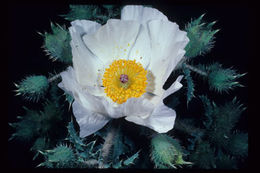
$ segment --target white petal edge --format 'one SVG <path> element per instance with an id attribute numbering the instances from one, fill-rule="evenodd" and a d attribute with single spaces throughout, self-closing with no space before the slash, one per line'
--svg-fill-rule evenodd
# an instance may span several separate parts
<path id="1" fill-rule="evenodd" d="M 119 118 L 124 116 L 122 112 L 123 112 L 123 107 L 119 107 L 119 106 L 115 107 L 102 96 L 96 96 L 91 94 L 93 93 L 88 92 L 88 89 L 84 90 L 79 84 L 76 80 L 75 76 L 75 72 L 73 68 L 72 67 L 68 67 L 68 69 L 60 74 L 62 78 L 62 81 L 58 86 L 72 96 L 79 103 L 87 110 L 91 112 L 95 112 L 111 118 Z"/>
<path id="2" fill-rule="evenodd" d="M 148 69 L 150 70 L 155 77 L 154 81 L 155 85 L 154 94 L 161 96 L 164 91 L 162 87 L 165 82 L 180 60 L 182 59 L 185 52 L 183 52 L 185 47 L 189 40 L 188 39 L 185 32 L 180 30 L 178 24 L 168 21 L 157 20 L 153 20 L 148 23 L 148 27 L 150 35 L 152 48 L 152 55 Z"/>
<path id="3" fill-rule="evenodd" d="M 89 51 L 82 39 L 82 36 L 85 35 L 90 34 L 96 31 L 101 25 L 95 22 L 84 20 L 76 20 L 71 23 L 72 25 L 69 29 L 72 41 L 71 40 L 72 56 L 73 66 L 75 70 L 77 82 L 78 81 L 81 85 L 83 87 L 89 86 L 95 89 L 92 91 L 97 94 L 97 95 L 101 93 L 101 92 L 100 88 L 97 88 L 98 84 L 98 69 L 100 69 L 104 66 L 102 62 Z"/>
<path id="4" fill-rule="evenodd" d="M 73 113 L 80 127 L 80 137 L 82 137 L 82 138 L 90 135 L 94 133 L 102 128 L 107 124 L 110 119 L 110 118 L 107 117 L 102 115 L 95 112 L 92 112 L 88 110 L 79 103 L 80 102 L 75 101 L 74 102 L 72 105 Z"/>
<path id="5" fill-rule="evenodd" d="M 137 22 L 133 21 L 124 21 L 117 19 L 109 19 L 106 24 L 101 27 L 93 34 L 91 34 L 83 36 L 83 39 L 90 51 L 100 59 L 101 59 L 103 63 L 107 66 L 111 64 L 114 60 L 119 59 L 128 59 L 129 53 L 134 43 L 139 32 L 140 26 L 141 25 Z"/>
<path id="6" fill-rule="evenodd" d="M 128 5 L 124 7 L 121 12 L 121 20 L 131 20 L 138 21 L 138 22 L 143 24 L 151 20 L 158 20 L 156 19 L 168 21 L 168 18 L 163 13 L 158 10 L 154 8 L 146 7 L 144 7 L 140 5 Z"/>
<path id="7" fill-rule="evenodd" d="M 160 99 L 160 101 L 156 106 L 151 114 L 151 115 L 146 118 L 145 119 L 137 116 L 128 116 L 125 118 L 126 120 L 134 123 L 140 125 L 145 126 L 158 132 L 159 133 L 165 133 L 172 129 L 174 126 L 176 115 L 176 114 L 175 110 L 172 109 L 163 104 L 163 99 L 180 89 L 182 86 L 182 84 L 180 82 L 183 77 L 184 76 L 179 76 L 173 84 L 168 88 Z"/>
<path id="8" fill-rule="evenodd" d="M 142 64 L 143 68 L 147 69 L 148 66 L 150 62 L 151 56 L 151 44 L 149 34 L 146 26 L 145 25 L 141 25 L 139 31 L 139 32 L 135 41 L 133 44 L 133 46 L 130 50 L 129 60 L 136 60 L 136 62 L 138 62 Z"/>
<path id="9" fill-rule="evenodd" d="M 62 81 L 58 86 L 67 92 L 86 109 L 93 112 L 97 112 L 101 114 L 106 114 L 106 111 L 104 106 L 101 101 L 102 100 L 101 98 L 103 97 L 98 97 L 91 94 L 86 90 L 83 90 L 82 88 L 76 80 L 75 73 L 74 69 L 72 67 L 68 67 L 67 71 L 65 71 L 61 73 L 60 74 L 62 78 Z"/>

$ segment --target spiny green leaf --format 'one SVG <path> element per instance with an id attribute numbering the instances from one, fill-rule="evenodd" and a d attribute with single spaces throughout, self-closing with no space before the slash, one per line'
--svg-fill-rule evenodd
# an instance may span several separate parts
<path id="1" fill-rule="evenodd" d="M 241 77 L 245 75 L 245 73 L 243 74 L 239 74 L 234 70 L 230 68 L 223 68 L 221 64 L 217 63 L 212 63 L 214 64 L 209 65 L 206 67 L 208 74 L 208 82 L 211 90 L 214 90 L 221 93 L 223 92 L 227 92 L 229 90 L 239 86 L 240 87 L 242 87 L 242 85 L 238 82 L 236 80 Z"/>
<path id="2" fill-rule="evenodd" d="M 205 111 L 205 113 L 204 114 L 206 119 L 203 122 L 204 126 L 208 129 L 209 129 L 211 125 L 213 120 L 213 116 L 214 106 L 215 104 L 210 101 L 207 97 L 208 96 L 202 95 L 198 97 L 201 99 L 201 100 L 203 104 Z"/>
<path id="3" fill-rule="evenodd" d="M 38 100 L 44 96 L 49 86 L 48 79 L 44 76 L 40 75 L 36 76 L 37 75 L 31 75 L 33 76 L 29 76 L 22 80 L 19 84 L 15 84 L 15 85 L 17 88 L 17 90 L 14 90 L 18 93 L 15 95 L 22 95 L 25 99 L 37 102 Z"/>
<path id="4" fill-rule="evenodd" d="M 54 168 L 72 168 L 75 163 L 75 155 L 72 149 L 69 147 L 65 145 L 60 145 L 51 150 L 47 150 L 43 152 L 41 152 L 45 157 L 45 161 L 38 166 L 42 166 Z"/>
<path id="5" fill-rule="evenodd" d="M 32 151 L 42 150 L 46 150 L 48 148 L 49 144 L 48 140 L 44 137 L 40 137 L 36 139 L 32 147 L 31 148 Z"/>
<path id="6" fill-rule="evenodd" d="M 186 79 L 187 83 L 187 106 L 188 104 L 194 96 L 194 85 L 191 75 L 191 71 L 187 68 L 184 66 L 183 67 L 183 72 L 185 76 L 183 77 Z"/>
<path id="7" fill-rule="evenodd" d="M 131 164 L 134 164 L 134 162 L 139 156 L 139 152 L 141 151 L 139 151 L 133 155 L 123 162 L 125 166 L 126 164 L 127 166 Z"/>
<path id="8" fill-rule="evenodd" d="M 87 143 L 85 148 L 84 146 L 84 151 L 79 153 L 80 157 L 84 158 L 85 159 L 98 159 L 99 156 L 101 152 L 101 147 L 100 145 L 94 146 L 96 145 L 96 141 L 93 141 L 89 142 L 88 145 Z"/>
<path id="9" fill-rule="evenodd" d="M 241 114 L 245 109 L 242 104 L 239 103 L 235 97 L 231 102 L 227 102 L 223 105 L 218 106 L 212 102 L 212 103 L 204 97 L 200 97 L 207 101 L 203 101 L 208 104 L 208 106 L 206 110 L 206 115 L 208 114 L 207 118 L 211 121 L 207 121 L 204 123 L 208 129 L 207 134 L 209 141 L 214 145 L 218 147 L 226 147 L 228 143 L 232 131 L 231 131 L 235 126 Z"/>
<path id="10" fill-rule="evenodd" d="M 218 169 L 234 169 L 238 168 L 236 166 L 237 164 L 235 159 L 228 155 L 227 155 L 220 151 L 216 160 L 216 165 Z"/>
<path id="11" fill-rule="evenodd" d="M 44 134 L 48 134 L 56 136 L 55 135 L 60 131 L 55 130 L 60 122 L 61 122 L 63 118 L 62 119 L 63 110 L 58 107 L 57 106 L 54 102 L 47 100 L 44 104 L 43 111 L 40 111 L 41 128 L 41 132 Z"/>
<path id="12" fill-rule="evenodd" d="M 113 161 L 117 162 L 119 158 L 122 154 L 126 153 L 127 149 L 128 149 L 126 145 L 123 142 L 123 135 L 121 131 L 121 129 L 119 126 L 118 128 L 113 141 L 113 145 L 112 154 L 111 153 L 112 159 Z"/>
<path id="13" fill-rule="evenodd" d="M 66 18 L 65 19 L 70 21 L 86 19 L 84 20 L 92 20 L 102 24 L 105 24 L 109 18 L 116 18 L 120 16 L 120 12 L 121 10 L 120 6 L 112 5 L 105 5 L 101 6 L 95 5 L 70 5 L 70 11 L 69 13 L 65 15 L 60 15 Z"/>
<path id="14" fill-rule="evenodd" d="M 71 143 L 73 143 L 73 144 L 76 149 L 80 151 L 84 151 L 84 147 L 86 146 L 83 142 L 82 140 L 78 135 L 74 128 L 73 122 L 72 121 L 70 122 L 69 123 L 67 127 L 69 133 L 69 137 L 68 138 Z"/>
<path id="15" fill-rule="evenodd" d="M 186 25 L 185 30 L 187 31 L 187 35 L 190 41 L 189 42 L 185 48 L 186 52 L 186 57 L 191 58 L 195 57 L 199 55 L 202 55 L 210 51 L 210 50 L 213 46 L 214 42 L 214 35 L 220 30 L 212 30 L 212 26 L 216 23 L 214 22 L 212 22 L 206 25 L 205 23 L 202 23 L 202 19 L 205 14 L 203 14 L 197 19 L 192 21 Z"/>
<path id="16" fill-rule="evenodd" d="M 122 168 L 122 160 L 121 160 L 117 162 L 112 165 L 113 168 L 117 169 Z"/>
<path id="17" fill-rule="evenodd" d="M 79 20 L 85 19 L 86 20 L 92 20 L 94 15 L 96 15 L 97 11 L 99 11 L 100 10 L 97 5 L 70 5 L 69 8 L 70 6 L 70 11 L 69 13 L 65 15 L 60 15 L 66 18 L 65 19 L 70 21 Z"/>
<path id="18" fill-rule="evenodd" d="M 26 111 L 25 116 L 21 117 L 19 121 L 15 123 L 11 123 L 11 126 L 15 128 L 16 131 L 15 132 L 11 137 L 9 140 L 16 139 L 22 141 L 28 142 L 38 135 L 40 131 L 40 120 L 39 118 L 40 116 L 38 112 L 31 110 L 28 109 L 24 107 L 24 108 Z"/>
<path id="19" fill-rule="evenodd" d="M 183 156 L 181 147 L 179 143 L 175 140 L 168 136 L 164 134 L 159 134 L 152 138 L 151 145 L 151 159 L 154 163 L 156 168 L 166 168 L 164 167 L 171 168 L 177 168 L 176 166 L 191 164 L 192 163 L 183 161 L 182 156 Z"/>
<path id="20" fill-rule="evenodd" d="M 49 139 L 47 139 L 44 137 L 38 137 L 35 141 L 33 145 L 30 150 L 36 152 L 33 158 L 34 161 L 39 154 L 39 152 L 37 151 L 42 150 L 46 150 L 50 145 Z"/>
<path id="21" fill-rule="evenodd" d="M 64 92 L 65 97 L 66 95 L 66 100 L 69 104 L 69 108 L 70 108 L 74 100 L 74 98 L 66 92 Z"/>
<path id="22" fill-rule="evenodd" d="M 44 36 L 44 47 L 46 53 L 47 51 L 47 55 L 51 55 L 50 56 L 54 61 L 57 60 L 64 63 L 69 64 L 73 63 L 72 62 L 72 56 L 70 44 L 71 38 L 69 32 L 64 28 L 66 27 L 61 27 L 60 25 L 51 23 L 52 34 L 48 33 L 45 33 Z"/>
<path id="23" fill-rule="evenodd" d="M 235 133 L 237 134 L 233 134 L 230 138 L 230 141 L 227 147 L 226 148 L 227 151 L 231 154 L 235 156 L 244 157 L 248 156 L 248 134 L 246 133 Z"/>
<path id="24" fill-rule="evenodd" d="M 196 146 L 195 152 L 193 152 L 190 156 L 190 160 L 198 167 L 204 169 L 209 169 L 216 168 L 216 162 L 215 158 L 214 149 L 210 147 L 210 144 L 206 141 L 204 141 L 200 143 Z"/>
<path id="25" fill-rule="evenodd" d="M 57 82 L 54 83 L 51 83 L 49 93 L 50 93 L 50 97 L 51 101 L 53 101 L 55 103 L 56 107 L 62 106 L 59 104 L 59 101 L 61 97 L 61 93 L 58 92 L 61 92 L 58 86 L 57 87 Z"/>

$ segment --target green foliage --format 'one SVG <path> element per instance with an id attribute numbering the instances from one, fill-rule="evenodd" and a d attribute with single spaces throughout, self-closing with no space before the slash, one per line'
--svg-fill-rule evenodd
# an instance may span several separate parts
<path id="1" fill-rule="evenodd" d="M 95 5 L 70 5 L 69 8 L 70 6 L 70 11 L 69 13 L 65 15 L 60 15 L 62 16 L 67 20 L 71 21 L 76 20 L 81 20 L 83 19 L 88 20 L 92 20 L 94 15 L 96 15 L 97 11 L 98 11 L 98 7 Z"/>
<path id="2" fill-rule="evenodd" d="M 102 24 L 105 24 L 108 19 L 113 18 L 119 17 L 121 11 L 119 7 L 114 5 L 105 5 L 101 6 L 93 5 L 70 5 L 70 11 L 69 13 L 65 15 L 60 15 L 66 18 L 64 19 L 71 21 L 76 20 L 80 20 L 84 19 L 87 20 L 91 20 L 96 21 Z"/>
<path id="3" fill-rule="evenodd" d="M 75 152 L 76 153 L 75 164 L 71 165 L 71 168 L 93 168 L 98 166 L 101 161 L 99 158 L 100 152 L 100 145 L 95 146 L 96 142 L 97 141 L 92 141 L 87 144 L 86 144 L 82 141 L 84 140 L 80 138 L 74 128 L 73 123 L 74 122 L 70 121 L 67 127 L 69 135 L 66 139 L 70 141 Z"/>
<path id="4" fill-rule="evenodd" d="M 25 116 L 21 117 L 17 117 L 21 120 L 18 122 L 14 123 L 10 123 L 8 124 L 14 128 L 15 128 L 16 132 L 12 134 L 11 138 L 8 140 L 16 139 L 22 141 L 29 142 L 30 140 L 34 140 L 32 139 L 39 134 L 39 130 L 40 130 L 39 126 L 40 126 L 39 114 L 35 111 L 30 110 L 24 107 L 24 108 L 26 111 Z"/>
<path id="5" fill-rule="evenodd" d="M 113 142 L 113 147 L 111 155 L 112 157 L 111 159 L 116 162 L 117 162 L 122 154 L 126 154 L 124 153 L 127 152 L 127 148 L 128 149 L 126 145 L 123 142 L 123 135 L 121 131 L 121 130 L 120 126 L 118 130 L 117 128 L 117 131 L 114 137 Z"/>
<path id="6" fill-rule="evenodd" d="M 208 133 L 209 140 L 215 145 L 219 147 L 225 147 L 227 144 L 231 135 L 231 131 L 235 126 L 239 119 L 241 114 L 245 109 L 242 104 L 239 103 L 235 97 L 232 101 L 228 102 L 223 105 L 218 106 L 214 106 L 212 115 L 213 119 L 213 121 Z"/>
<path id="7" fill-rule="evenodd" d="M 57 86 L 58 82 L 57 81 L 53 82 L 55 81 L 51 82 L 49 91 L 50 95 L 50 100 L 54 103 L 56 107 L 60 107 L 60 103 L 59 102 L 61 97 L 61 93 L 62 93 L 59 87 Z"/>
<path id="8" fill-rule="evenodd" d="M 45 159 L 46 160 L 42 163 L 37 166 L 42 166 L 50 168 L 72 168 L 75 163 L 75 156 L 73 150 L 69 147 L 65 145 L 60 145 L 51 150 L 41 151 L 40 153 L 44 155 Z"/>
<path id="9" fill-rule="evenodd" d="M 121 159 L 124 155 L 125 157 L 127 153 L 132 151 L 133 149 L 134 148 L 130 148 L 124 143 L 124 139 L 125 139 L 129 141 L 129 139 L 124 138 L 121 127 L 119 126 L 118 125 L 117 129 L 109 128 L 111 130 L 106 134 L 112 134 L 112 136 L 108 138 L 103 138 L 106 140 L 110 140 L 106 142 L 109 143 L 111 143 L 110 148 L 103 148 L 104 151 L 110 150 L 107 152 L 109 152 L 107 160 L 109 167 L 115 168 L 116 169 L 120 168 L 124 168 L 124 166 L 129 166 L 122 163 L 124 163 L 123 159 Z M 125 162 L 130 164 L 131 158 L 128 162 Z"/>
<path id="10" fill-rule="evenodd" d="M 177 118 L 177 120 L 175 120 L 175 124 L 174 126 L 175 130 L 181 131 L 182 132 L 187 135 L 189 135 L 186 138 L 189 143 L 187 147 L 186 148 L 191 151 L 194 150 L 196 143 L 201 140 L 201 139 L 204 135 L 205 134 L 205 130 L 198 128 L 195 126 L 194 119 L 189 118 L 183 119 L 181 119 L 181 120 Z"/>
<path id="11" fill-rule="evenodd" d="M 72 120 L 71 123 L 70 121 L 67 127 L 69 135 L 69 137 L 67 138 L 74 146 L 78 151 L 84 151 L 83 147 L 85 147 L 86 146 L 77 134 L 74 128 Z"/>
<path id="12" fill-rule="evenodd" d="M 234 169 L 238 168 L 236 166 L 237 164 L 235 159 L 230 156 L 223 153 L 224 152 L 219 152 L 218 156 L 216 160 L 216 165 L 218 169 Z"/>
<path id="13" fill-rule="evenodd" d="M 187 68 L 184 66 L 183 67 L 183 72 L 185 76 L 183 77 L 186 79 L 187 83 L 187 106 L 188 104 L 194 96 L 194 89 L 195 91 L 194 86 L 194 84 L 190 73 L 192 72 Z"/>
<path id="14" fill-rule="evenodd" d="M 66 98 L 66 100 L 69 104 L 69 108 L 70 108 L 74 100 L 74 98 L 70 95 L 68 93 L 64 92 L 64 94 Z"/>
<path id="15" fill-rule="evenodd" d="M 45 150 L 49 148 L 50 147 L 50 143 L 49 138 L 43 137 L 38 137 L 35 141 L 32 147 L 31 146 L 31 151 L 32 151 L 36 152 L 34 157 L 33 158 L 34 161 L 35 159 L 39 154 L 39 151 Z"/>
<path id="16" fill-rule="evenodd" d="M 238 83 L 240 82 L 234 81 L 241 77 L 245 75 L 245 73 L 243 74 L 239 74 L 234 70 L 230 68 L 224 69 L 221 64 L 217 63 L 215 63 L 206 67 L 206 68 L 208 75 L 208 82 L 211 90 L 214 90 L 221 93 L 224 92 L 222 91 L 226 92 L 230 89 L 232 89 L 235 87 L 241 87 L 244 86 Z"/>
<path id="17" fill-rule="evenodd" d="M 233 134 L 230 138 L 230 139 L 229 143 L 225 149 L 231 154 L 235 156 L 242 157 L 247 157 L 248 155 L 248 134 L 246 133 L 235 133 L 237 134 Z"/>
<path id="18" fill-rule="evenodd" d="M 62 109 L 59 108 L 61 107 L 57 107 L 53 102 L 47 100 L 45 104 L 44 103 L 43 111 L 40 111 L 40 118 L 39 116 L 41 123 L 41 133 L 48 136 L 53 136 L 58 135 L 60 131 L 55 130 L 59 125 L 59 124 L 62 120 Z"/>
<path id="19" fill-rule="evenodd" d="M 31 150 L 37 151 L 38 150 L 43 150 L 48 148 L 48 140 L 47 142 L 45 137 L 40 137 L 36 139 L 32 147 L 31 146 Z"/>
<path id="20" fill-rule="evenodd" d="M 215 159 L 214 149 L 210 147 L 210 144 L 206 141 L 202 141 L 204 142 L 200 142 L 196 147 L 195 152 L 193 152 L 190 156 L 190 160 L 198 167 L 204 169 L 209 169 L 216 168 Z"/>
<path id="21" fill-rule="evenodd" d="M 247 156 L 248 150 L 248 136 L 244 133 L 240 133 L 232 134 L 236 124 L 241 114 L 245 109 L 242 104 L 240 104 L 235 97 L 233 100 L 222 105 L 217 105 L 205 96 L 199 96 L 205 108 L 205 112 L 203 124 L 207 128 L 202 135 L 197 136 L 197 132 L 195 131 L 196 136 L 193 133 L 194 138 L 187 138 L 190 143 L 188 147 L 191 153 L 189 159 L 194 162 L 195 166 L 201 168 L 206 169 L 219 168 L 228 169 L 232 169 L 237 168 L 237 161 L 238 157 L 243 157 Z"/>
<path id="22" fill-rule="evenodd" d="M 205 111 L 204 116 L 205 114 L 205 120 L 204 118 L 203 125 L 207 128 L 205 129 L 209 129 L 212 123 L 213 119 L 214 108 L 216 107 L 215 103 L 210 101 L 207 97 L 207 96 L 202 95 L 201 97 L 200 95 L 200 98 L 203 104 Z"/>
<path id="23" fill-rule="evenodd" d="M 22 80 L 19 84 L 15 84 L 15 85 L 17 88 L 17 90 L 14 90 L 18 93 L 15 95 L 21 95 L 26 99 L 28 100 L 37 102 L 38 100 L 44 96 L 49 86 L 48 79 L 44 76 L 40 75 L 36 76 L 37 75 L 31 75 L 33 76 L 29 76 Z"/>
<path id="24" fill-rule="evenodd" d="M 185 57 L 191 58 L 195 57 L 199 55 L 202 55 L 210 51 L 210 50 L 213 46 L 214 42 L 214 35 L 220 30 L 212 30 L 212 26 L 216 23 L 214 22 L 212 22 L 207 25 L 204 23 L 202 23 L 202 19 L 204 15 L 204 14 L 197 19 L 192 21 L 186 25 L 185 29 L 187 33 L 187 35 L 189 39 L 190 40 L 185 49 L 186 51 Z"/>
<path id="25" fill-rule="evenodd" d="M 101 151 L 101 147 L 100 145 L 94 146 L 96 145 L 96 141 L 92 141 L 88 143 L 84 149 L 84 151 L 79 153 L 79 156 L 84 159 L 100 159 L 98 158 Z M 77 151 L 79 151 L 78 149 Z"/>
<path id="26" fill-rule="evenodd" d="M 164 134 L 158 134 L 152 138 L 151 143 L 151 159 L 154 163 L 156 168 L 162 168 L 160 169 L 171 168 L 176 168 L 176 166 L 186 165 L 187 164 L 192 164 L 189 162 L 185 162 L 182 158 L 183 155 L 181 147 L 179 143 L 175 140 L 168 136 Z"/>
<path id="27" fill-rule="evenodd" d="M 44 38 L 44 48 L 47 53 L 47 55 L 50 55 L 50 58 L 54 61 L 58 60 L 59 61 L 67 64 L 71 64 L 72 62 L 72 56 L 70 44 L 71 38 L 69 32 L 64 28 L 66 27 L 61 27 L 60 25 L 56 24 L 56 27 L 52 22 L 51 24 L 52 34 L 48 33 L 41 34 Z"/>
<path id="28" fill-rule="evenodd" d="M 10 140 L 14 138 L 15 138 L 22 141 L 26 141 L 33 140 L 33 138 L 39 136 L 39 135 L 44 136 L 48 136 L 52 135 L 56 137 L 57 130 L 53 130 L 59 123 L 62 119 L 62 113 L 60 109 L 53 104 L 53 102 L 48 101 L 44 104 L 43 108 L 43 111 L 38 112 L 33 110 L 30 110 L 26 108 L 24 108 L 26 112 L 24 117 L 17 117 L 21 120 L 15 123 L 10 123 L 11 126 L 15 128 L 16 132 L 14 133 L 10 139 Z"/>
<path id="29" fill-rule="evenodd" d="M 127 166 L 133 164 L 134 164 L 134 162 L 139 156 L 139 151 L 133 155 L 123 162 L 123 164 Z"/>

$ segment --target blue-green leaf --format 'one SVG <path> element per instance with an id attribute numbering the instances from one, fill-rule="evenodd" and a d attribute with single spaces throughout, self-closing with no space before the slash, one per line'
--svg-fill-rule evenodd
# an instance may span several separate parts
<path id="1" fill-rule="evenodd" d="M 31 75 L 33 76 L 29 76 L 22 80 L 19 84 L 15 84 L 15 85 L 17 88 L 17 90 L 14 90 L 18 93 L 15 95 L 22 95 L 25 99 L 37 102 L 37 101 L 45 95 L 49 86 L 48 80 L 45 76 L 39 75 Z"/>
<path id="2" fill-rule="evenodd" d="M 202 55 L 210 51 L 213 46 L 214 42 L 214 35 L 220 30 L 212 30 L 212 26 L 216 23 L 215 21 L 208 24 L 202 23 L 202 19 L 205 14 L 203 14 L 197 19 L 192 21 L 186 25 L 185 29 L 187 33 L 187 35 L 190 41 L 189 42 L 185 48 L 186 52 L 185 56 L 189 58 L 191 58 L 195 57 L 199 55 Z"/>

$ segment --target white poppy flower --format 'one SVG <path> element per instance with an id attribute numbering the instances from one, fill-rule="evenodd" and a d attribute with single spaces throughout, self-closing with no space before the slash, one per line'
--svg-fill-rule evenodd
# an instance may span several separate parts
<path id="1" fill-rule="evenodd" d="M 73 59 L 73 66 L 61 73 L 62 81 L 58 86 L 73 96 L 74 100 L 72 106 L 73 112 L 80 127 L 80 136 L 83 137 L 90 135 L 103 127 L 107 122 L 113 118 L 125 117 L 126 120 L 140 125 L 148 127 L 160 133 L 165 133 L 172 129 L 174 125 L 176 114 L 174 110 L 164 105 L 163 100 L 165 98 L 182 87 L 180 81 L 183 76 L 179 76 L 173 84 L 166 90 L 163 89 L 163 85 L 185 53 L 184 49 L 189 41 L 184 31 L 179 30 L 179 26 L 175 23 L 169 21 L 165 15 L 156 9 L 140 6 L 126 6 L 122 9 L 121 16 L 121 20 L 117 19 L 111 19 L 103 26 L 95 22 L 86 20 L 78 20 L 71 22 L 72 26 L 69 29 L 72 39 L 71 44 Z"/>

